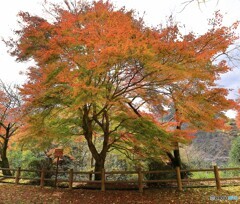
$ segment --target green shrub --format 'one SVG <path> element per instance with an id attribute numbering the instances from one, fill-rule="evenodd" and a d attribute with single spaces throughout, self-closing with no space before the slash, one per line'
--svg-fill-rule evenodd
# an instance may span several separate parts
<path id="1" fill-rule="evenodd" d="M 161 180 L 172 179 L 176 179 L 176 172 L 174 171 L 175 172 L 170 172 L 154 173 L 150 173 L 145 175 L 146 179 L 149 180 Z M 149 160 L 148 163 L 148 170 L 150 171 L 167 170 L 174 170 L 174 168 L 169 164 L 167 164 L 163 162 L 159 161 Z M 158 183 L 148 183 L 148 186 L 151 187 L 165 186 L 168 184 L 165 182 L 160 182 Z M 186 178 L 190 176 L 191 174 L 192 173 L 187 173 L 185 172 L 180 174 L 182 178 Z M 182 169 L 187 169 L 187 167 L 183 162 L 182 165 Z"/>
<path id="2" fill-rule="evenodd" d="M 229 162 L 230 166 L 239 166 L 240 164 L 240 138 L 239 136 L 237 137 L 233 140 L 230 152 L 230 160 Z"/>

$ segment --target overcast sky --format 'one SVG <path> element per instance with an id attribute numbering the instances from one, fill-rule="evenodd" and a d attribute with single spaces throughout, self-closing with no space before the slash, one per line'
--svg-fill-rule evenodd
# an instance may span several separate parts
<path id="1" fill-rule="evenodd" d="M 169 15 L 173 15 L 174 19 L 184 25 L 185 32 L 192 31 L 199 34 L 202 34 L 207 31 L 208 27 L 207 19 L 213 17 L 213 12 L 219 9 L 224 16 L 224 25 L 229 25 L 238 20 L 240 20 L 240 0 L 210 0 L 205 4 L 198 5 L 195 1 L 189 5 L 183 10 L 184 6 L 183 2 L 188 0 L 111 0 L 118 7 L 124 6 L 128 9 L 135 9 L 141 16 L 144 15 L 145 22 L 149 25 L 156 26 L 166 21 L 166 19 Z M 33 14 L 42 15 L 42 4 L 45 0 L 8 0 L 1 2 L 0 11 L 0 37 L 7 38 L 13 36 L 13 30 L 17 28 L 17 18 L 16 16 L 19 11 L 27 11 Z M 20 76 L 18 72 L 26 70 L 27 64 L 19 63 L 15 62 L 14 58 L 10 57 L 4 43 L 0 41 L 0 65 L 1 73 L 0 77 L 4 82 L 21 84 L 26 80 L 26 76 Z M 240 65 L 239 68 L 234 68 L 232 72 L 225 74 L 219 84 L 224 87 L 235 89 L 230 95 L 231 98 L 236 98 L 237 90 L 240 86 L 239 80 L 240 76 Z M 51 2 L 63 2 L 60 0 L 48 0 Z M 238 33 L 240 33 L 240 29 L 238 29 Z"/>

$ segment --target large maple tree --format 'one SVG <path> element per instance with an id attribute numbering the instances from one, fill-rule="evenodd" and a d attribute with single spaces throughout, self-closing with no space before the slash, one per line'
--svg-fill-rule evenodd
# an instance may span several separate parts
<path id="1" fill-rule="evenodd" d="M 29 130 L 38 130 L 39 136 L 55 133 L 66 135 L 83 135 L 87 142 L 90 151 L 95 161 L 95 170 L 100 171 L 104 166 L 107 153 L 111 148 L 123 142 L 128 145 L 139 144 L 141 150 L 145 146 L 158 147 L 151 150 L 161 149 L 159 153 L 170 152 L 173 137 L 164 130 L 164 125 L 152 119 L 154 107 L 159 106 L 162 110 L 174 100 L 175 110 L 181 113 L 180 122 L 191 121 L 191 113 L 197 110 L 201 113 L 202 102 L 218 95 L 225 104 L 208 115 L 207 111 L 200 114 L 209 120 L 214 118 L 221 108 L 228 109 L 231 103 L 225 98 L 227 90 L 221 89 L 215 89 L 215 81 L 220 74 L 230 70 L 224 62 L 214 64 L 214 57 L 219 54 L 225 52 L 227 48 L 235 39 L 233 32 L 234 27 L 229 28 L 218 26 L 218 16 L 213 23 L 214 27 L 205 34 L 199 37 L 195 36 L 191 33 L 183 36 L 179 31 L 177 25 L 170 24 L 164 29 L 148 28 L 141 19 L 136 19 L 133 11 L 127 11 L 123 8 L 118 10 L 109 2 L 98 1 L 91 4 L 81 3 L 77 5 L 71 4 L 65 1 L 66 8 L 54 4 L 51 13 L 54 19 L 46 19 L 23 12 L 19 14 L 22 20 L 22 29 L 15 32 L 21 38 L 15 42 L 9 40 L 8 44 L 13 47 L 12 53 L 19 61 L 34 60 L 36 65 L 28 69 L 28 82 L 20 89 L 25 101 L 25 110 L 28 114 Z M 97 135 L 102 138 L 102 143 L 100 148 L 93 143 L 93 135 Z M 146 114 L 140 111 L 143 106 L 151 114 Z M 212 100 L 211 107 L 217 107 L 216 100 Z M 178 142 L 179 137 L 175 136 L 173 141 Z M 184 105 L 183 98 L 189 103 Z M 188 117 L 184 115 L 187 109 Z"/>

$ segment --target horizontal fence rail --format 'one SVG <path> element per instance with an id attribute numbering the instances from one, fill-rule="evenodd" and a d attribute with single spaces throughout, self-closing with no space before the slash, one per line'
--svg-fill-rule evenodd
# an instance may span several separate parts
<path id="1" fill-rule="evenodd" d="M 10 168 L 0 168 L 0 171 L 8 171 L 15 172 L 14 175 L 0 175 L 0 179 L 15 179 L 15 184 L 19 184 L 20 179 L 23 180 L 33 180 L 39 182 L 40 187 L 44 187 L 46 181 L 50 181 L 52 182 L 56 181 L 55 186 L 57 185 L 57 182 L 64 182 L 68 183 L 68 188 L 72 190 L 74 182 L 81 183 L 95 183 L 101 185 L 101 191 L 106 191 L 106 184 L 115 183 L 128 183 L 137 184 L 139 192 L 143 192 L 144 184 L 149 183 L 176 183 L 179 191 L 182 191 L 183 187 L 183 183 L 189 182 L 206 181 L 215 181 L 217 190 L 221 190 L 221 181 L 234 180 L 240 180 L 240 177 L 230 178 L 220 178 L 219 171 L 240 171 L 240 168 L 219 168 L 215 165 L 213 169 L 196 169 L 182 170 L 178 167 L 175 169 L 168 170 L 150 171 L 144 171 L 140 168 L 136 171 L 115 171 L 107 172 L 103 168 L 101 172 L 87 171 L 74 171 L 71 169 L 68 171 L 59 171 L 55 175 L 56 171 L 43 169 L 41 170 L 37 170 L 21 169 L 20 167 L 16 169 Z M 189 172 L 210 172 L 214 174 L 214 178 L 206 178 L 198 179 L 182 178 L 181 173 L 186 173 Z M 160 174 L 162 173 L 174 173 L 176 177 L 175 179 L 163 179 L 147 180 L 143 177 L 150 174 Z M 106 175 L 136 175 L 137 178 L 134 180 L 108 180 Z M 34 178 L 23 176 L 21 174 L 25 172 L 34 172 L 39 174 L 39 177 Z M 78 175 L 86 175 L 88 179 L 82 180 L 74 178 Z M 46 173 L 52 173 L 55 177 L 54 179 L 50 178 L 46 178 Z M 101 180 L 92 180 L 94 175 L 101 175 Z M 58 174 L 64 174 L 68 177 L 65 179 L 58 178 Z"/>

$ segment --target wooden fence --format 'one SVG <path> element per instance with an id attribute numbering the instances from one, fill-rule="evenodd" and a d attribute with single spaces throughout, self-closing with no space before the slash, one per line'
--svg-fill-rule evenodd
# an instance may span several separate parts
<path id="1" fill-rule="evenodd" d="M 137 171 L 115 171 L 107 172 L 103 168 L 101 172 L 86 171 L 74 172 L 72 168 L 68 171 L 58 171 L 59 174 L 63 173 L 67 175 L 69 179 L 58 179 L 57 173 L 54 179 L 45 178 L 45 174 L 50 172 L 54 173 L 56 171 L 48 171 L 44 169 L 40 170 L 30 170 L 18 168 L 19 169 L 12 169 L 0 168 L 0 170 L 9 170 L 15 172 L 14 176 L 0 176 L 0 178 L 8 178 L 15 179 L 15 184 L 19 184 L 19 179 L 26 180 L 35 180 L 40 181 L 40 187 L 44 187 L 45 181 L 55 181 L 55 186 L 59 182 L 68 182 L 68 188 L 72 190 L 74 182 L 81 183 L 99 183 L 101 186 L 101 191 L 106 191 L 106 184 L 111 183 L 132 183 L 137 184 L 139 191 L 143 193 L 144 184 L 149 183 L 176 183 L 179 191 L 182 191 L 183 187 L 183 183 L 189 182 L 206 181 L 215 181 L 217 190 L 221 190 L 221 181 L 232 180 L 240 180 L 240 177 L 228 178 L 220 178 L 219 171 L 233 171 L 235 170 L 240 171 L 240 168 L 219 168 L 215 165 L 213 169 L 196 169 L 182 170 L 178 167 L 175 169 L 170 170 L 148 171 L 143 171 L 141 168 Z M 186 178 L 188 179 L 181 179 L 181 173 L 186 173 L 188 172 L 210 172 L 214 173 L 214 178 L 194 179 Z M 150 180 L 144 179 L 144 175 L 151 174 L 160 174 L 163 173 L 174 173 L 177 177 L 174 179 Z M 132 175 L 136 175 L 137 179 L 133 180 L 122 180 L 118 181 L 105 179 L 107 175 L 117 175 L 115 174 L 121 175 L 125 175 L 129 174 Z M 39 178 L 34 178 L 26 177 L 22 176 L 22 172 L 38 172 L 40 176 Z M 74 175 L 79 175 L 79 174 L 88 176 L 88 180 L 80 180 L 74 179 Z M 97 181 L 92 181 L 92 176 L 97 174 L 101 174 L 101 180 Z"/>

